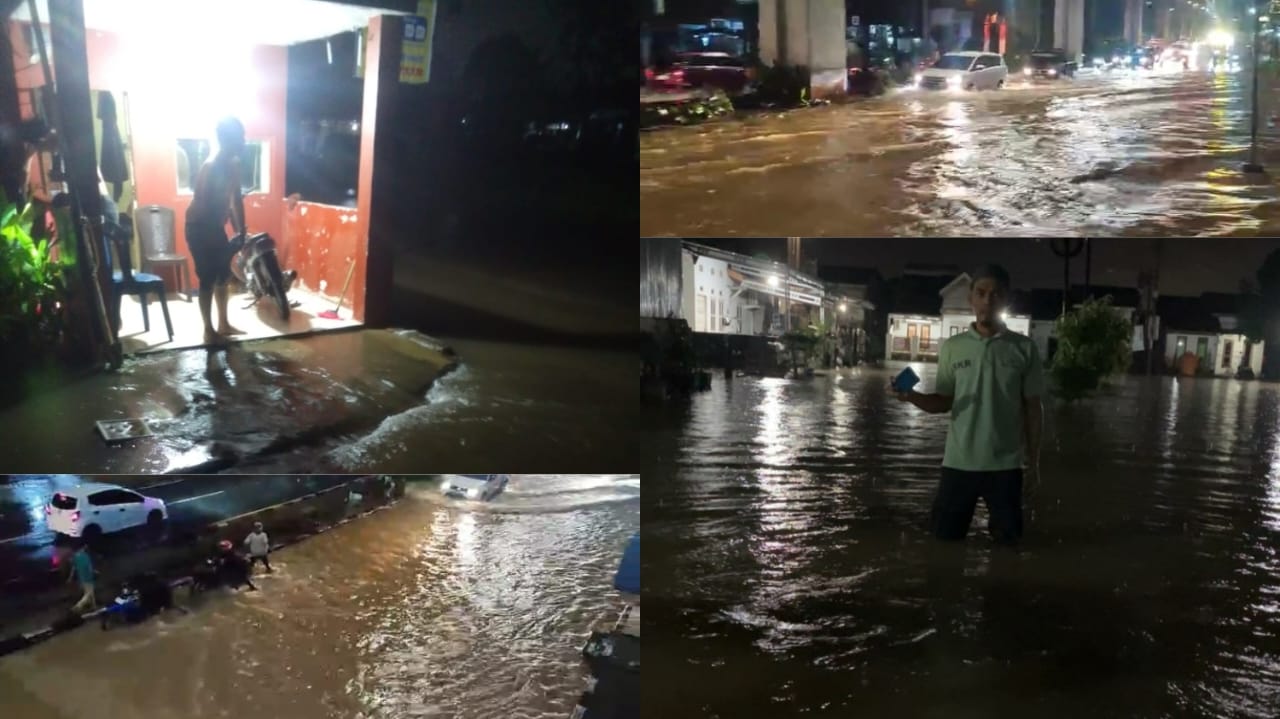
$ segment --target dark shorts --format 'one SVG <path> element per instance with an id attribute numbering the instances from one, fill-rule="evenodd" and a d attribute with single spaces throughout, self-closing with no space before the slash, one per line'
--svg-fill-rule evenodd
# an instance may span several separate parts
<path id="1" fill-rule="evenodd" d="M 223 228 L 214 226 L 188 223 L 186 227 L 187 244 L 195 265 L 196 273 L 200 286 L 226 284 L 231 274 L 230 267 L 232 248 Z"/>
<path id="2" fill-rule="evenodd" d="M 931 514 L 931 528 L 935 538 L 953 541 L 963 540 L 967 534 L 979 497 L 985 502 L 989 514 L 988 530 L 993 540 L 1002 544 L 1014 544 L 1022 535 L 1022 489 L 1023 477 L 1021 469 L 979 472 L 964 471 L 943 467 Z"/>

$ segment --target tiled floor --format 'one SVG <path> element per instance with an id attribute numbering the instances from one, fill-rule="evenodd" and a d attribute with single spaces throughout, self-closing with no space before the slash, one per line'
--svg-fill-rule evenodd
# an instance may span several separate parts
<path id="1" fill-rule="evenodd" d="M 231 324 L 245 333 L 233 338 L 237 340 L 258 339 L 296 333 L 355 326 L 360 324 L 352 319 L 351 311 L 346 304 L 338 311 L 339 320 L 322 319 L 317 316 L 321 311 L 334 309 L 334 301 L 325 299 L 301 289 L 294 288 L 289 293 L 290 300 L 299 304 L 292 306 L 288 322 L 282 321 L 276 304 L 268 298 L 248 308 L 251 300 L 249 294 L 232 294 L 228 304 Z M 195 347 L 203 344 L 203 326 L 195 296 L 188 302 L 185 296 L 171 293 L 167 301 L 174 332 L 172 342 L 168 338 L 160 303 L 154 296 L 149 296 L 150 331 L 144 332 L 142 311 L 137 296 L 122 297 L 120 338 L 126 355 L 161 350 Z M 217 311 L 215 306 L 213 319 L 217 323 Z"/>

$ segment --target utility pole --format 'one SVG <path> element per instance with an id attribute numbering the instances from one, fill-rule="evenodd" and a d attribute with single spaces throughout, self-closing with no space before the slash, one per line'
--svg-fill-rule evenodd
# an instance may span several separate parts
<path id="1" fill-rule="evenodd" d="M 1070 306 L 1070 290 L 1069 269 L 1071 259 L 1080 254 L 1084 246 L 1084 240 L 1077 238 L 1069 238 L 1067 239 L 1054 239 L 1050 241 L 1050 247 L 1054 254 L 1063 259 L 1063 279 L 1062 316 L 1066 314 Z"/>
<path id="2" fill-rule="evenodd" d="M 1248 17 L 1253 24 L 1253 42 L 1252 46 L 1253 66 L 1251 89 L 1250 146 L 1249 161 L 1242 167 L 1245 173 L 1259 174 L 1264 173 L 1264 169 L 1258 161 L 1258 91 L 1260 68 L 1261 40 L 1261 18 L 1266 11 L 1266 5 L 1259 9 L 1255 3 L 1255 12 Z"/>

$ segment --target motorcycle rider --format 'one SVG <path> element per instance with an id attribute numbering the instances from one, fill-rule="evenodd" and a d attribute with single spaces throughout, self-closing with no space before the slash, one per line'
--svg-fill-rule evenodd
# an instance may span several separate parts
<path id="1" fill-rule="evenodd" d="M 257 591 L 256 587 L 251 580 L 251 566 L 245 558 L 235 551 L 233 543 L 229 540 L 222 540 L 218 546 L 218 551 L 215 560 L 221 582 L 227 586 L 234 589 L 242 585 L 247 585 L 250 591 Z"/>
<path id="2" fill-rule="evenodd" d="M 245 147 L 245 131 L 241 121 L 229 116 L 218 123 L 216 131 L 219 148 L 217 153 L 202 166 L 196 181 L 192 202 L 186 214 L 186 239 L 194 261 L 199 282 L 199 306 L 204 325 L 204 340 L 206 344 L 224 344 L 227 336 L 242 332 L 229 323 L 227 312 L 230 269 L 231 259 L 243 243 L 246 233 L 243 197 L 240 186 L 240 157 Z M 211 316 L 212 303 L 216 299 L 220 320 L 215 331 Z M 229 241 L 225 229 L 229 220 L 235 235 L 235 240 Z"/>

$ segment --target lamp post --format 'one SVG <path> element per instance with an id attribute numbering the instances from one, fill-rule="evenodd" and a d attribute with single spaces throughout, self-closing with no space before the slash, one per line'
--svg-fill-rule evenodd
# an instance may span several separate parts
<path id="1" fill-rule="evenodd" d="M 1263 173 L 1264 169 L 1258 161 L 1258 143 L 1257 139 L 1258 121 L 1258 90 L 1260 67 L 1260 53 L 1261 27 L 1266 17 L 1255 9 L 1250 13 L 1250 17 L 1257 17 L 1253 21 L 1253 72 L 1251 92 L 1250 145 L 1249 161 L 1244 164 L 1243 171 L 1247 173 Z"/>

